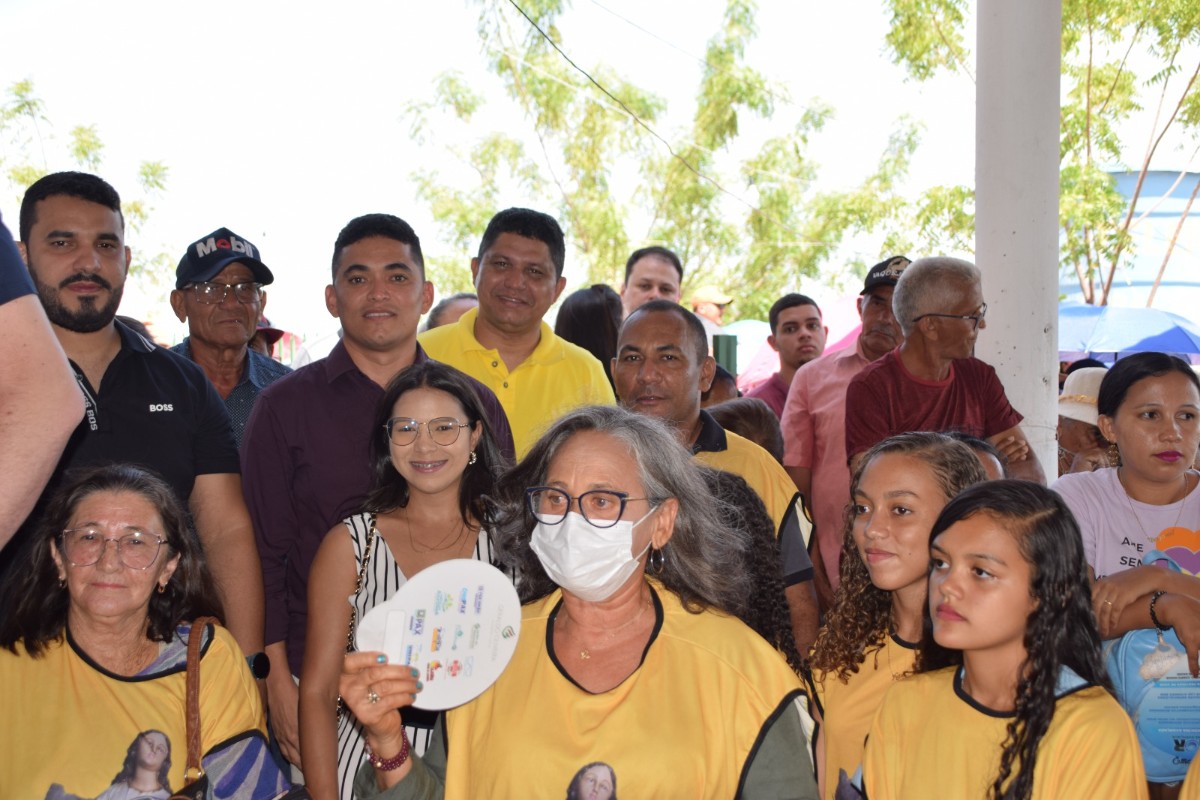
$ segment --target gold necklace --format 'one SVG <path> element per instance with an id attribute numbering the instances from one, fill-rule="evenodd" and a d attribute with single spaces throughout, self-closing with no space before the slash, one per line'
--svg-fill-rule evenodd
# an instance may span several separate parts
<path id="1" fill-rule="evenodd" d="M 1145 541 L 1153 548 L 1157 546 L 1157 539 L 1150 536 L 1146 531 L 1132 504 L 1132 499 L 1123 478 L 1123 467 L 1119 467 L 1117 471 L 1117 477 L 1127 499 L 1127 503 Z M 1184 472 L 1183 477 L 1183 493 L 1178 501 L 1172 501 L 1180 503 L 1176 519 L 1171 528 L 1178 527 L 1187 498 L 1190 472 Z"/>
<path id="2" fill-rule="evenodd" d="M 615 639 L 618 632 L 629 627 L 638 621 L 643 616 L 645 609 L 652 603 L 648 598 L 641 606 L 637 614 L 627 621 L 619 625 L 612 628 L 600 628 L 606 635 L 607 639 L 604 644 L 606 645 Z M 581 648 L 579 652 L 579 658 L 582 660 L 587 660 L 591 658 L 590 648 Z M 574 622 L 568 612 L 567 617 L 568 621 Z"/>
<path id="3" fill-rule="evenodd" d="M 405 509 L 403 514 L 411 550 L 416 553 L 425 553 L 433 551 L 441 551 L 451 548 L 460 542 L 467 528 L 465 522 L 460 518 L 457 525 L 441 540 L 435 544 L 424 549 L 417 547 L 412 531 L 412 528 L 407 509 Z"/>

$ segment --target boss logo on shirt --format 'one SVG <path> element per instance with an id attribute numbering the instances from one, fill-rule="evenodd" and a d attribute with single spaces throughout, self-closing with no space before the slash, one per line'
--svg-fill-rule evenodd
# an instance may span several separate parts
<path id="1" fill-rule="evenodd" d="M 149 404 L 149 412 L 168 412 L 173 411 L 173 404 Z"/>

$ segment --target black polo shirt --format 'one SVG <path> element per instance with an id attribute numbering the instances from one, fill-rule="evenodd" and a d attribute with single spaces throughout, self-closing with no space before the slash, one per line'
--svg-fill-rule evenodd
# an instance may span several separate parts
<path id="1" fill-rule="evenodd" d="M 40 501 L 13 540 L 0 553 L 0 585 L 10 577 L 9 570 L 24 560 L 23 551 L 51 495 L 70 469 L 112 463 L 131 463 L 152 469 L 169 483 L 186 509 L 197 474 L 239 473 L 239 459 L 227 410 L 200 367 L 187 359 L 157 346 L 116 320 L 115 325 L 121 339 L 121 348 L 106 370 L 97 391 L 75 364 L 71 363 L 87 403 L 84 418 L 71 437 Z"/>
<path id="2" fill-rule="evenodd" d="M 186 506 L 197 474 L 239 473 L 238 454 L 227 409 L 201 368 L 184 357 L 156 346 L 118 321 L 114 322 L 123 342 L 120 350 L 108 367 L 97 390 L 73 363 L 86 403 L 85 416 L 71 438 L 55 473 L 56 480 L 66 469 L 121 461 L 148 467 L 160 474 L 173 488 Z"/>

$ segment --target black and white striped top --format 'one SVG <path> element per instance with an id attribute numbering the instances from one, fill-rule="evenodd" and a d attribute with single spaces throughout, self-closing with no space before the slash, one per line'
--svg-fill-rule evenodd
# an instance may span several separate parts
<path id="1" fill-rule="evenodd" d="M 347 598 L 353 607 L 356 620 L 361 620 L 368 611 L 392 597 L 407 581 L 383 537 L 377 534 L 361 591 Z M 344 709 L 338 720 L 338 783 L 341 800 L 352 800 L 354 778 L 365 758 L 365 740 L 362 726 L 348 709 Z M 405 728 L 411 744 L 411 751 L 419 755 L 425 752 L 432 734 L 432 724 L 435 714 L 412 709 L 405 712 Z M 344 522 L 353 543 L 355 555 L 355 575 L 360 571 L 373 515 L 364 513 L 347 518 Z M 492 544 L 487 530 L 481 529 L 473 553 L 473 559 L 493 563 Z"/>

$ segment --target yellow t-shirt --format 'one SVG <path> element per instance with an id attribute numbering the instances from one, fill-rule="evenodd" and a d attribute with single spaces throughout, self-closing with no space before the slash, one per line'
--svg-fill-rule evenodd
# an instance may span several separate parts
<path id="1" fill-rule="evenodd" d="M 497 683 L 473 702 L 446 713 L 448 752 L 445 798 L 518 797 L 563 798 L 578 771 L 597 762 L 608 766 L 602 777 L 614 776 L 618 797 L 732 798 L 766 728 L 779 714 L 794 713 L 801 682 L 778 653 L 737 619 L 712 612 L 688 613 L 673 594 L 655 585 L 657 627 L 640 667 L 615 689 L 594 695 L 577 686 L 552 658 L 547 631 L 562 599 L 559 591 L 526 607 L 515 655 Z"/>
<path id="2" fill-rule="evenodd" d="M 888 635 L 882 648 L 868 652 L 858 670 L 845 683 L 834 673 L 813 673 L 816 706 L 822 716 L 821 729 L 824 741 L 824 760 L 820 770 L 823 776 L 825 800 L 832 800 L 837 789 L 840 769 L 852 777 L 862 763 L 865 742 L 873 720 L 885 694 L 894 682 L 912 671 L 915 662 L 916 646 Z"/>
<path id="3" fill-rule="evenodd" d="M 18 644 L 18 655 L 0 648 L 0 704 L 8 723 L 0 729 L 0 798 L 44 798 L 54 784 L 67 794 L 94 799 L 110 788 L 142 731 L 158 731 L 164 736 L 169 760 L 169 791 L 182 788 L 187 755 L 185 702 L 186 686 L 186 657 L 176 658 L 183 643 L 179 637 L 161 648 L 158 660 L 136 677 L 120 677 L 101 669 L 67 637 L 49 646 L 40 658 L 30 658 Z M 265 736 L 265 721 L 258 690 L 239 648 L 225 628 L 216 627 L 216 636 L 205 644 L 201 660 L 200 701 L 201 751 L 204 755 L 245 731 L 255 731 Z M 148 798 L 167 797 L 169 793 L 147 792 Z"/>
<path id="4" fill-rule="evenodd" d="M 1012 715 L 987 709 L 974 701 L 962 690 L 959 668 L 949 668 L 900 680 L 888 691 L 871 728 L 864 759 L 864 781 L 870 800 L 924 800 L 928 798 L 985 798 L 999 770 L 1001 750 Z M 1064 676 L 1081 685 L 1059 693 L 1051 723 L 1039 746 L 1033 789 L 1034 800 L 1094 800 L 1098 798 L 1143 799 L 1149 797 L 1139 745 L 1130 719 L 1114 698 L 1101 687 L 1083 685 L 1078 676 L 1064 669 Z"/>
<path id="5" fill-rule="evenodd" d="M 589 352 L 557 336 L 546 322 L 541 322 L 541 337 L 537 346 L 527 359 L 510 372 L 497 350 L 485 348 L 475 337 L 474 328 L 479 310 L 475 308 L 465 313 L 457 322 L 421 333 L 417 339 L 430 357 L 454 367 L 485 384 L 496 394 L 509 420 L 518 459 L 522 458 L 546 429 L 563 414 L 583 405 L 615 403 L 615 397 L 602 364 Z"/>
<path id="6" fill-rule="evenodd" d="M 1195 758 L 1191 763 L 1187 772 L 1178 800 L 1200 800 L 1200 758 Z"/>

